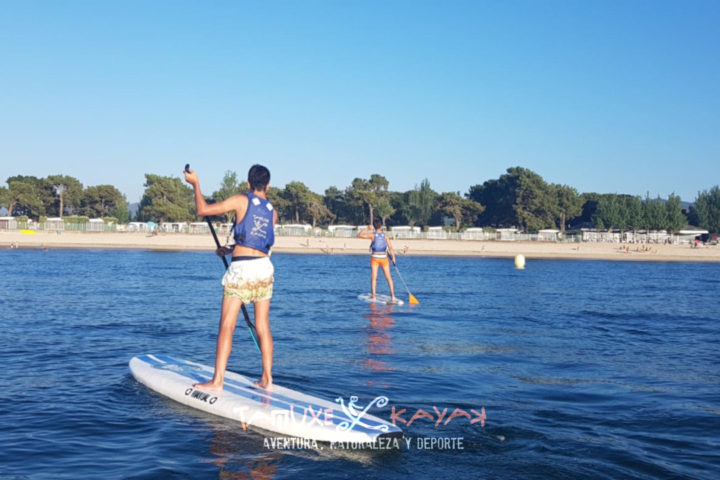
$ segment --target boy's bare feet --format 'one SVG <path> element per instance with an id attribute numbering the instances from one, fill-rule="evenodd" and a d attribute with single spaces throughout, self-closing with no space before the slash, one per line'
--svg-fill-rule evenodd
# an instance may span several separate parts
<path id="1" fill-rule="evenodd" d="M 262 379 L 254 382 L 254 385 L 260 388 L 262 388 L 269 391 L 272 391 L 272 385 L 273 385 L 271 376 L 270 378 L 263 377 Z"/>
<path id="2" fill-rule="evenodd" d="M 221 393 L 223 389 L 222 383 L 218 385 L 212 381 L 207 382 L 200 384 L 200 383 L 192 385 L 194 388 L 200 390 L 215 393 Z"/>

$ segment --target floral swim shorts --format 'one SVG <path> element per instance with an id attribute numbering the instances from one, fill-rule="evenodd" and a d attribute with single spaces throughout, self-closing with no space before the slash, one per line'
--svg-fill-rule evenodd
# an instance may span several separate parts
<path id="1" fill-rule="evenodd" d="M 239 298 L 245 304 L 257 301 L 267 300 L 271 299 L 273 291 L 274 275 L 274 268 L 269 257 L 256 257 L 258 258 L 234 260 L 223 277 L 222 282 L 225 297 L 234 297 Z"/>

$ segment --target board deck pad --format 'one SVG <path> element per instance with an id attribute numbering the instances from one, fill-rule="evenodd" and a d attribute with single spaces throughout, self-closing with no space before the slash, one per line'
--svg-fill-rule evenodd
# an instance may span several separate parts
<path id="1" fill-rule="evenodd" d="M 268 431 L 290 436 L 326 442 L 376 443 L 379 439 L 402 437 L 402 430 L 391 423 L 367 413 L 372 408 L 383 408 L 388 402 L 387 397 L 377 397 L 365 406 L 357 406 L 357 397 L 339 398 L 332 402 L 274 384 L 271 392 L 256 386 L 254 382 L 242 375 L 230 371 L 226 372 L 223 391 L 217 394 L 194 388 L 194 384 L 209 381 L 213 375 L 213 368 L 205 365 L 162 355 L 148 355 L 133 357 L 129 363 L 130 371 L 137 381 L 158 393 L 185 405 L 216 415 L 228 418 Z"/>
<path id="2" fill-rule="evenodd" d="M 384 295 L 380 294 L 376 295 L 374 299 L 371 298 L 371 294 L 362 294 L 358 295 L 359 300 L 360 299 L 370 303 L 375 303 L 391 305 L 403 305 L 404 301 L 398 298 L 393 302 L 389 295 Z"/>

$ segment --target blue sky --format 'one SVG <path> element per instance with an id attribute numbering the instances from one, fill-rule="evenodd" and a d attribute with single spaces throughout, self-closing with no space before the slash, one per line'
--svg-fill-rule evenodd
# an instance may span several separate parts
<path id="1" fill-rule="evenodd" d="M 720 182 L 720 27 L 720 2 L 712 0 L 669 1 L 480 1 L 277 1 L 271 2 L 129 1 L 0 1 L 0 183 L 10 176 L 65 174 L 78 178 L 84 185 L 114 184 L 134 203 L 142 196 L 145 173 L 177 176 L 188 161 L 199 174 L 204 193 L 215 191 L 227 169 L 244 176 L 253 162 L 269 166 L 275 187 L 298 179 L 320 194 L 330 185 L 343 189 L 356 177 L 368 178 L 374 172 L 387 177 L 392 191 L 409 191 L 427 177 L 434 190 L 467 192 L 469 187 L 500 176 L 512 165 L 530 168 L 549 182 L 569 185 L 581 192 L 622 193 L 665 197 L 674 192 L 687 201 Z"/>

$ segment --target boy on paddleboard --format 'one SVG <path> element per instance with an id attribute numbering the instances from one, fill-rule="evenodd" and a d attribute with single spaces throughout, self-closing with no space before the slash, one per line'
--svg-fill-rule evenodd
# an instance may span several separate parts
<path id="1" fill-rule="evenodd" d="M 232 347 L 232 338 L 238 315 L 243 304 L 254 303 L 254 315 L 261 353 L 263 370 L 261 380 L 255 384 L 268 390 L 272 384 L 273 341 L 269 324 L 269 312 L 274 280 L 274 268 L 270 260 L 270 249 L 274 242 L 274 226 L 277 220 L 277 215 L 267 198 L 271 172 L 265 167 L 260 165 L 253 165 L 248 172 L 248 194 L 234 195 L 218 203 L 207 204 L 200 190 L 199 180 L 194 171 L 187 168 L 184 172 L 186 182 L 193 186 L 197 213 L 201 216 L 219 215 L 228 212 L 234 212 L 237 224 L 232 229 L 236 244 L 231 247 L 223 247 L 218 250 L 219 256 L 232 252 L 232 261 L 222 280 L 224 289 L 217 343 L 215 371 L 212 381 L 194 385 L 199 389 L 218 392 L 222 390 L 225 372 Z"/>
<path id="2" fill-rule="evenodd" d="M 395 255 L 390 241 L 382 230 L 382 220 L 378 218 L 374 218 L 372 226 L 365 227 L 357 236 L 360 238 L 372 240 L 371 246 L 371 299 L 376 299 L 376 288 L 378 269 L 382 267 L 384 275 L 387 281 L 391 295 L 391 302 L 398 303 L 394 293 L 394 287 L 389 266 L 388 255 L 390 256 L 390 260 L 395 264 Z"/>

